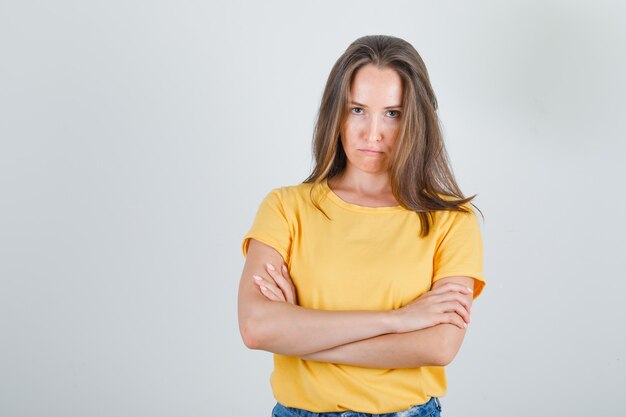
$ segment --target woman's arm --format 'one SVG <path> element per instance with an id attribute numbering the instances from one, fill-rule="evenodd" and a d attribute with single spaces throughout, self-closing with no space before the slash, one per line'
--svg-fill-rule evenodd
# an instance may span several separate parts
<path id="1" fill-rule="evenodd" d="M 284 261 L 279 253 L 269 246 L 251 238 L 239 286 L 238 309 L 240 331 L 244 342 L 250 349 L 259 349 L 292 356 L 301 356 L 385 334 L 418 330 L 444 322 L 451 323 L 458 319 L 458 314 L 443 310 L 450 310 L 451 299 L 458 296 L 461 286 L 454 290 L 450 289 L 435 300 L 413 308 L 390 311 L 332 311 L 308 309 L 286 302 L 278 302 L 272 301 L 262 294 L 253 277 L 255 274 L 270 282 L 274 282 L 270 271 L 265 267 L 268 263 L 277 266 L 283 265 Z M 436 312 L 433 306 L 439 307 Z"/>
<path id="2" fill-rule="evenodd" d="M 286 355 L 299 356 L 395 331 L 391 315 L 385 311 L 327 311 L 308 309 L 286 302 L 274 302 L 265 297 L 254 282 L 254 275 L 260 276 L 268 280 L 272 279 L 266 266 L 268 264 L 279 266 L 285 262 L 275 249 L 254 239 L 250 240 L 239 288 L 238 304 L 239 326 L 244 343 L 248 348 L 265 350 Z"/>
<path id="3" fill-rule="evenodd" d="M 407 333 L 382 335 L 368 339 L 350 343 L 323 351 L 301 356 L 301 359 L 376 368 L 412 368 L 422 366 L 446 366 L 452 361 L 460 349 L 466 330 L 450 324 L 440 324 L 433 327 Z M 440 279 L 433 284 L 433 290 L 448 282 L 455 282 L 473 288 L 474 280 L 469 277 L 450 277 Z M 472 302 L 472 294 L 465 296 L 470 306 Z"/>

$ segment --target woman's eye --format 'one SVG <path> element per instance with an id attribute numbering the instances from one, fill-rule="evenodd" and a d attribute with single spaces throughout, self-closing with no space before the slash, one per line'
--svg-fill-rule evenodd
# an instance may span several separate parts
<path id="1" fill-rule="evenodd" d="M 400 112 L 399 111 L 391 110 L 392 111 L 388 111 L 388 115 L 391 117 L 395 118 L 400 116 Z"/>
<path id="2" fill-rule="evenodd" d="M 357 108 L 352 108 L 352 113 L 355 114 L 361 114 L 363 113 L 363 109 L 361 108 L 355 107 Z"/>

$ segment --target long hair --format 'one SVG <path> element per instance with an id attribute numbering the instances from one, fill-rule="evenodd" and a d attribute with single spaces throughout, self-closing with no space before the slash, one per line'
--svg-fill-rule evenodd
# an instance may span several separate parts
<path id="1" fill-rule="evenodd" d="M 430 221 L 434 221 L 433 211 L 439 210 L 470 211 L 465 205 L 476 196 L 465 197 L 457 184 L 445 149 L 437 112 L 437 101 L 433 91 L 425 64 L 413 46 L 400 38 L 380 35 L 362 37 L 353 42 L 335 63 L 329 75 L 322 98 L 313 135 L 313 149 L 314 167 L 311 174 L 304 182 L 318 184 L 325 179 L 334 177 L 345 169 L 347 158 L 341 142 L 341 127 L 347 111 L 351 83 L 357 71 L 369 63 L 381 68 L 390 68 L 396 71 L 402 79 L 403 93 L 401 123 L 389 170 L 393 195 L 402 207 L 418 213 L 422 227 L 419 236 L 426 237 L 430 230 Z"/>

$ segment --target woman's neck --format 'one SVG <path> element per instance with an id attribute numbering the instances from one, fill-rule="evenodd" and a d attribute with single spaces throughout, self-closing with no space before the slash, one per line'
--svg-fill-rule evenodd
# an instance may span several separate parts
<path id="1" fill-rule="evenodd" d="M 379 174 L 372 174 L 359 171 L 358 175 L 352 174 L 345 170 L 327 181 L 332 191 L 345 201 L 358 205 L 375 207 L 384 206 L 393 206 L 399 205 L 392 192 L 390 177 L 387 173 Z"/>

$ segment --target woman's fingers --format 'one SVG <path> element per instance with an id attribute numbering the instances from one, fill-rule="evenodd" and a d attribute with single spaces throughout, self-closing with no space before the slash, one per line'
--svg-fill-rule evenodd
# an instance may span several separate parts
<path id="1" fill-rule="evenodd" d="M 283 278 L 285 285 L 289 290 L 286 294 L 287 302 L 294 304 L 298 303 L 297 302 L 296 297 L 295 286 L 294 286 L 288 271 L 287 267 L 284 263 L 281 267 L 282 274 L 280 278 Z"/>
<path id="2" fill-rule="evenodd" d="M 445 303 L 454 302 L 460 303 L 468 313 L 471 312 L 471 302 L 466 295 L 461 294 L 457 291 L 448 290 L 448 291 L 438 293 L 434 291 L 431 291 L 422 295 L 412 302 L 411 304 L 416 303 L 420 303 L 424 302 L 434 306 Z M 437 311 L 443 311 L 442 309 Z"/>
<path id="3" fill-rule="evenodd" d="M 255 282 L 259 285 L 262 292 L 269 300 L 287 302 L 292 304 L 296 304 L 295 288 L 285 265 L 281 265 L 281 272 L 277 271 L 275 266 L 267 262 L 266 267 L 266 271 L 269 275 L 269 278 L 265 277 L 265 278 L 258 275 L 254 275 Z"/>
<path id="4" fill-rule="evenodd" d="M 253 275 L 254 280 L 257 285 L 259 285 L 260 289 L 265 296 L 270 299 L 274 301 L 286 301 L 282 291 L 278 288 L 274 282 L 270 282 L 261 277 L 257 275 Z"/>
<path id="5" fill-rule="evenodd" d="M 277 295 L 266 287 L 264 286 L 260 286 L 260 289 L 263 295 L 264 295 L 269 299 L 273 301 L 282 301 Z"/>
<path id="6" fill-rule="evenodd" d="M 453 283 L 449 283 L 436 288 L 423 294 L 419 297 L 404 307 L 400 308 L 400 332 L 406 331 L 417 330 L 443 323 L 447 323 L 452 324 L 464 330 L 470 321 L 471 299 L 471 290 L 464 285 Z"/>
<path id="7" fill-rule="evenodd" d="M 443 312 L 448 313 L 452 312 L 455 313 L 463 319 L 465 323 L 470 323 L 470 315 L 466 307 L 455 301 L 445 303 L 440 305 L 443 308 Z"/>
<path id="8" fill-rule="evenodd" d="M 266 269 L 268 273 L 274 281 L 277 286 L 281 291 L 286 301 L 292 304 L 295 304 L 295 289 L 291 280 L 288 274 L 286 267 L 283 264 L 281 268 L 282 273 L 278 271 L 273 265 L 268 263 L 266 265 Z"/>
<path id="9" fill-rule="evenodd" d="M 280 301 L 280 300 L 272 291 L 268 289 L 267 284 L 261 277 L 255 276 L 254 275 L 255 281 L 255 282 L 259 287 L 259 289 L 262 295 L 263 295 L 268 299 L 272 301 Z"/>
<path id="10" fill-rule="evenodd" d="M 446 323 L 454 325 L 460 328 L 461 329 L 466 329 L 467 327 L 467 323 L 465 323 L 463 319 L 456 313 L 444 313 L 444 315 L 442 318 L 442 323 Z"/>
<path id="11" fill-rule="evenodd" d="M 474 293 L 472 289 L 464 285 L 456 283 L 450 282 L 431 290 L 431 293 L 435 294 L 439 294 L 447 292 L 454 291 L 459 292 L 465 294 L 469 294 Z"/>
<path id="12" fill-rule="evenodd" d="M 436 302 L 441 303 L 453 302 L 457 302 L 461 304 L 467 312 L 471 312 L 471 307 L 469 302 L 466 297 L 462 295 L 457 292 L 450 292 L 442 294 L 436 296 Z"/>

